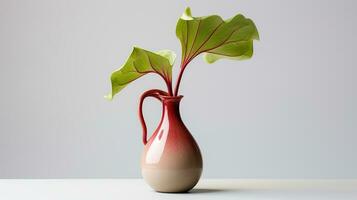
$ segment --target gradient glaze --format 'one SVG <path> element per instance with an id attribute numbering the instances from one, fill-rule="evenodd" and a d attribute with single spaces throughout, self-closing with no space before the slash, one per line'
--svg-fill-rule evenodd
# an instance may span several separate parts
<path id="1" fill-rule="evenodd" d="M 202 170 L 202 158 L 200 150 L 196 142 L 182 121 L 179 108 L 180 102 L 183 96 L 178 96 L 174 97 L 161 94 L 155 89 L 143 94 L 139 106 L 139 114 L 143 128 L 143 142 L 145 145 L 141 160 L 142 175 L 147 183 L 155 190 L 161 192 L 185 192 L 193 188 L 200 178 Z M 163 106 L 163 112 L 159 125 L 148 141 L 146 138 L 146 125 L 142 113 L 142 108 L 143 100 L 149 96 L 154 97 L 160 100 Z"/>

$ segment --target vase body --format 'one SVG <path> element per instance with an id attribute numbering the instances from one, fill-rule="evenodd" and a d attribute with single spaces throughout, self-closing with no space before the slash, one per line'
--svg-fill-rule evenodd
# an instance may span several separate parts
<path id="1" fill-rule="evenodd" d="M 194 187 L 200 178 L 202 170 L 202 158 L 200 150 L 196 142 L 184 124 L 181 118 L 179 107 L 182 96 L 178 96 L 176 97 L 159 97 L 163 105 L 163 111 L 160 124 L 146 143 L 142 154 L 141 163 L 142 176 L 149 185 L 155 190 L 159 192 L 184 192 L 188 191 Z"/>

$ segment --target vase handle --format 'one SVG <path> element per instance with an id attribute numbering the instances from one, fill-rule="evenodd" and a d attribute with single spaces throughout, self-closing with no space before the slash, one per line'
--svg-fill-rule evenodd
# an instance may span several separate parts
<path id="1" fill-rule="evenodd" d="M 147 97 L 153 97 L 161 101 L 160 95 L 168 96 L 168 93 L 158 89 L 153 89 L 145 92 L 141 95 L 139 105 L 139 113 L 138 111 L 140 121 L 141 123 L 143 132 L 142 133 L 142 141 L 145 146 L 147 142 L 147 127 L 144 118 L 142 110 L 143 106 L 144 99 Z"/>

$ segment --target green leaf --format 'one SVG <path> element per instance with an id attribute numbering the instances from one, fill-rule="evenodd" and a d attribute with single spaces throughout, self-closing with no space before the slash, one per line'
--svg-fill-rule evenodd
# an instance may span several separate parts
<path id="1" fill-rule="evenodd" d="M 160 55 L 168 59 L 171 66 L 173 66 L 176 56 L 176 55 L 173 51 L 169 50 L 162 50 L 155 52 L 155 53 Z"/>
<path id="2" fill-rule="evenodd" d="M 244 17 L 243 15 L 239 14 L 230 19 L 224 20 L 219 15 L 214 15 L 202 17 L 192 17 L 190 8 L 186 8 L 186 10 L 178 21 L 176 28 L 176 34 L 181 43 L 182 51 L 182 62 L 185 64 L 201 53 L 205 53 L 204 58 L 208 63 L 212 63 L 221 58 L 240 59 L 245 59 L 250 58 L 253 54 L 253 40 L 259 40 L 259 35 L 256 27 L 252 20 Z"/>
<path id="3" fill-rule="evenodd" d="M 139 78 L 149 73 L 155 73 L 161 76 L 166 82 L 171 84 L 172 76 L 172 66 L 174 62 L 176 56 L 174 52 L 167 50 L 162 50 L 154 53 L 137 47 L 134 48 L 131 54 L 124 65 L 119 69 L 113 72 L 111 76 L 111 80 L 112 90 L 110 94 L 104 97 L 110 100 L 119 92 L 124 88 L 130 83 Z"/>

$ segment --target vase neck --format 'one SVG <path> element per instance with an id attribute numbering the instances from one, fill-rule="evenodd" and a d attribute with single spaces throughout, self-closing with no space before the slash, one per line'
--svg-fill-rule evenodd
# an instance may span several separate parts
<path id="1" fill-rule="evenodd" d="M 171 118 L 172 119 L 181 120 L 180 111 L 180 102 L 182 98 L 182 96 L 179 96 L 175 97 L 168 97 L 162 98 L 163 110 L 163 118 L 168 117 L 170 121 Z"/>

